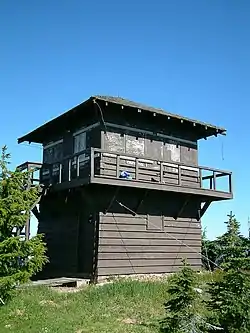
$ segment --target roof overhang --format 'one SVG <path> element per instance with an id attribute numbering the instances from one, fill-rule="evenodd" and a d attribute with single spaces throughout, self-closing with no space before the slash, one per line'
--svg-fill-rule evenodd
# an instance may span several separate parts
<path id="1" fill-rule="evenodd" d="M 226 134 L 226 129 L 203 122 L 185 117 L 165 111 L 164 110 L 147 106 L 121 98 L 105 96 L 92 96 L 87 100 L 59 116 L 39 127 L 33 131 L 17 139 L 19 144 L 26 141 L 30 142 L 43 143 L 46 139 L 47 134 L 56 129 L 59 131 L 67 130 L 72 122 L 78 123 L 80 118 L 84 118 L 91 104 L 96 103 L 99 107 L 103 108 L 104 119 L 105 121 L 105 116 L 106 108 L 109 104 L 119 106 L 122 110 L 126 108 L 134 109 L 134 111 L 141 113 L 150 113 L 154 116 L 159 116 L 164 122 L 173 121 L 176 123 L 180 122 L 189 127 L 189 129 L 197 133 L 197 139 L 206 138 L 210 136 L 224 135 Z M 99 104 L 100 101 L 101 107 Z"/>

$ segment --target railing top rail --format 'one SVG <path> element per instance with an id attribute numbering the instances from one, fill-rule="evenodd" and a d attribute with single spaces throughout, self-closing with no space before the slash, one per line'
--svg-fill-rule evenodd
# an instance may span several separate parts
<path id="1" fill-rule="evenodd" d="M 122 153 L 117 153 L 108 151 L 103 149 L 97 148 L 92 148 L 90 149 L 94 152 L 98 152 L 102 153 L 115 155 L 118 156 L 122 156 L 137 159 L 147 160 L 152 161 L 156 161 L 160 163 L 163 163 L 167 164 L 180 166 L 187 167 L 191 167 L 196 168 L 202 170 L 215 172 L 220 173 L 227 175 L 231 175 L 233 173 L 230 171 L 226 170 L 222 170 L 214 168 L 209 167 L 201 166 L 188 165 L 180 162 L 168 162 L 158 159 L 160 160 L 156 160 L 151 158 L 141 156 L 141 157 L 135 156 L 137 155 Z"/>
<path id="2" fill-rule="evenodd" d="M 175 162 L 169 162 L 159 159 L 160 160 L 153 159 L 149 157 L 137 156 L 132 154 L 112 152 L 104 149 L 92 147 L 73 154 L 53 163 L 43 163 L 44 166 L 48 166 L 49 167 L 52 165 L 57 164 L 61 164 L 65 161 L 67 161 L 83 154 L 87 154 L 91 152 L 96 153 L 94 152 L 109 154 L 123 157 L 123 156 L 128 158 L 140 160 L 146 160 L 154 162 L 163 163 L 167 165 L 168 164 L 171 166 L 176 165 L 177 167 L 179 166 L 196 168 L 200 170 L 209 171 L 221 174 L 230 175 L 232 175 L 232 172 L 227 170 L 222 170 L 214 168 L 203 166 L 197 166 L 174 161 Z"/>
<path id="3" fill-rule="evenodd" d="M 18 170 L 23 171 L 23 170 L 28 168 L 29 167 L 33 168 L 32 167 L 39 169 L 41 168 L 43 164 L 39 162 L 31 162 L 27 161 L 18 166 L 17 167 Z"/>

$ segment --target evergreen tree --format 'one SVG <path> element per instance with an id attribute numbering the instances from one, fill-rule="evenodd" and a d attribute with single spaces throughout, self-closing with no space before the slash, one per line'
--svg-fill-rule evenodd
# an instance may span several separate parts
<path id="1" fill-rule="evenodd" d="M 35 273 L 41 270 L 47 259 L 45 255 L 45 245 L 42 240 L 42 236 L 38 235 L 29 240 L 25 240 L 13 232 L 23 229 L 29 216 L 32 207 L 36 201 L 39 195 L 39 187 L 29 186 L 30 172 L 10 171 L 8 167 L 10 155 L 7 152 L 7 148 L 3 146 L 0 162 L 0 303 L 4 304 L 5 300 L 9 298 L 13 289 L 21 283 L 25 282 Z"/>
<path id="2" fill-rule="evenodd" d="M 197 285 L 197 279 L 196 274 L 184 261 L 184 266 L 181 271 L 173 275 L 170 279 L 167 291 L 168 293 L 168 299 L 165 303 L 166 314 L 164 320 L 161 321 L 161 331 L 165 333 L 202 333 L 209 329 L 215 329 L 217 328 L 207 323 L 201 314 L 199 314 L 199 305 L 201 297 L 196 287 Z"/>
<path id="3" fill-rule="evenodd" d="M 202 264 L 205 269 L 210 271 L 214 271 L 215 268 L 216 270 L 218 257 L 219 256 L 218 251 L 218 247 L 217 240 L 212 240 L 214 241 L 209 240 L 206 235 L 206 230 L 204 230 L 202 234 L 202 252 L 201 250 L 202 256 Z"/>
<path id="4" fill-rule="evenodd" d="M 217 244 L 218 258 L 217 260 L 221 267 L 225 269 L 235 269 L 239 268 L 246 269 L 250 269 L 250 259 L 249 252 L 250 242 L 247 238 L 243 237 L 240 233 L 240 224 L 235 217 L 231 212 L 228 216 L 228 221 L 226 222 L 227 228 L 226 233 L 221 236 L 217 238 L 216 242 Z"/>
<path id="5" fill-rule="evenodd" d="M 230 269 L 229 271 L 225 272 L 220 280 L 210 283 L 209 289 L 210 299 L 206 302 L 209 309 L 211 310 L 213 323 L 220 326 L 225 333 L 250 333 L 250 276 L 245 272 L 238 269 L 234 270 Z"/>

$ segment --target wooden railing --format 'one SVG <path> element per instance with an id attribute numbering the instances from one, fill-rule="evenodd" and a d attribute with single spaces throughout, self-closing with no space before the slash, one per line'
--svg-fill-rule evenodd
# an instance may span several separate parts
<path id="1" fill-rule="evenodd" d="M 92 148 L 76 154 L 57 163 L 42 166 L 41 178 L 42 182 L 48 181 L 53 184 L 58 183 L 69 182 L 75 179 L 88 178 L 92 179 L 97 178 L 105 178 L 121 180 L 123 181 L 155 183 L 194 188 L 200 188 L 214 191 L 218 191 L 232 193 L 232 172 L 206 167 L 185 165 L 177 162 L 170 162 L 162 161 L 125 154 L 119 154 L 102 150 L 97 148 Z M 224 183 L 220 184 L 223 179 Z"/>

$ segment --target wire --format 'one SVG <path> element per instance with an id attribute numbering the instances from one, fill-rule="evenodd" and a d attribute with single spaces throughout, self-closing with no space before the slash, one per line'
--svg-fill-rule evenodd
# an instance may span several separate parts
<path id="1" fill-rule="evenodd" d="M 172 268 L 175 266 L 176 261 L 178 258 L 179 252 L 180 254 L 181 247 L 179 247 L 179 250 L 176 255 L 175 259 L 173 263 Z M 188 228 L 189 229 L 192 222 L 192 220 L 190 221 L 185 234 L 184 235 L 184 239 L 185 239 L 188 232 Z"/>
<path id="2" fill-rule="evenodd" d="M 101 117 L 103 125 L 104 125 L 105 129 L 105 134 L 107 134 L 107 128 L 104 118 L 103 112 L 99 104 L 95 99 L 94 102 L 97 106 L 100 112 Z"/>
<path id="3" fill-rule="evenodd" d="M 163 233 L 169 237 L 170 237 L 191 250 L 207 260 L 218 268 L 222 270 L 224 270 L 221 267 L 204 255 L 182 241 L 173 236 L 169 233 L 167 233 L 164 229 Z M 132 213 L 136 216 L 137 214 L 133 210 L 129 208 L 125 205 L 117 201 L 118 204 L 125 208 L 130 212 L 134 212 Z M 152 227 L 153 225 L 156 229 L 162 230 L 159 227 L 152 223 Z"/>
<path id="4" fill-rule="evenodd" d="M 127 256 L 132 269 L 134 274 L 136 274 L 136 272 L 133 265 L 127 249 L 124 241 L 120 230 L 119 229 L 117 221 L 114 215 L 114 213 L 112 213 L 112 216 L 115 222 L 118 232 L 120 236 L 120 238 L 123 244 L 125 251 L 125 252 Z"/>

